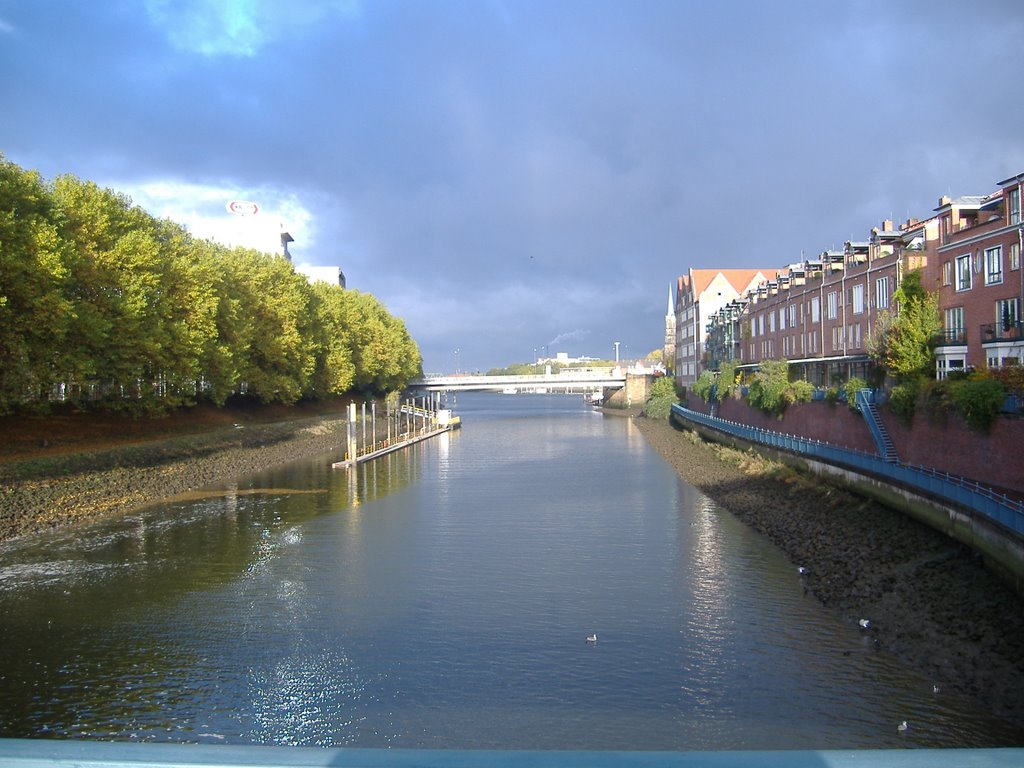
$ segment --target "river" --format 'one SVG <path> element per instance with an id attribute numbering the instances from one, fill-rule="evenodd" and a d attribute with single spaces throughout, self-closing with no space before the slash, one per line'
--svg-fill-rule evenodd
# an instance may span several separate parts
<path id="1" fill-rule="evenodd" d="M 932 683 L 873 647 L 869 639 L 804 593 L 796 567 L 769 543 L 676 476 L 627 419 L 590 411 L 575 396 L 460 394 L 455 405 L 464 428 L 352 470 L 331 470 L 332 455 L 304 461 L 159 504 L 118 520 L 16 540 L 0 547 L 0 736 L 375 747 L 629 750 L 811 749 L 1021 745 L 1021 729 L 990 716 L 971 699 L 933 690 Z"/>

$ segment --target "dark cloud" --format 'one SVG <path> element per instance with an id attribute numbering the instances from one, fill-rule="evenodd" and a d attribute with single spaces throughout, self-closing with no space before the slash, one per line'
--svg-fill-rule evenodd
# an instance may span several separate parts
<path id="1" fill-rule="evenodd" d="M 866 233 L 883 218 L 926 215 L 942 194 L 979 194 L 1024 167 L 1023 111 L 1015 81 L 1024 13 L 1012 2 L 978 2 L 969 8 L 929 3 L 682 3 L 678 2 L 290 3 L 286 14 L 265 3 L 84 3 L 0 1 L 0 148 L 10 159 L 50 175 L 65 172 L 125 187 L 160 180 L 244 190 L 272 187 L 296 197 L 314 216 L 309 232 L 295 232 L 295 257 L 318 264 L 340 263 L 353 286 L 375 293 L 408 323 L 431 369 L 449 368 L 457 347 L 463 368 L 485 368 L 525 359 L 560 336 L 571 354 L 609 355 L 616 340 L 636 355 L 660 346 L 667 286 L 690 266 L 779 266 Z"/>

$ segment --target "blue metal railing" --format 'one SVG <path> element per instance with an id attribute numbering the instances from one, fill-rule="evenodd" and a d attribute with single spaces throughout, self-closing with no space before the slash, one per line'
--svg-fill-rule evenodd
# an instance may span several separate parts
<path id="1" fill-rule="evenodd" d="M 893 463 L 871 454 L 826 443 L 754 427 L 711 416 L 674 404 L 672 410 L 675 416 L 745 440 L 817 459 L 827 463 L 865 473 L 900 486 L 976 511 L 996 523 L 1020 535 L 1024 535 L 1024 503 L 1020 502 L 972 480 L 905 463 Z"/>

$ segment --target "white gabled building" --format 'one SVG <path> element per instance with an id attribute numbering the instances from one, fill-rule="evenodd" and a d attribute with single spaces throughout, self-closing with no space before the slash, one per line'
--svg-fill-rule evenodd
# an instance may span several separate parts
<path id="1" fill-rule="evenodd" d="M 727 304 L 739 298 L 762 282 L 766 282 L 774 271 L 757 269 L 692 269 L 677 278 L 675 309 L 675 378 L 678 385 L 689 386 L 696 381 L 703 369 L 704 347 L 707 326 L 710 318 Z"/>

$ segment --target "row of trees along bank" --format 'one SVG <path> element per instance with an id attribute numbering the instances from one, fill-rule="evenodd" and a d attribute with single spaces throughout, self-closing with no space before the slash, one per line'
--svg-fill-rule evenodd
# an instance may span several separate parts
<path id="1" fill-rule="evenodd" d="M 193 238 L 182 225 L 153 217 L 122 195 L 66 174 L 47 184 L 37 172 L 25 170 L 0 156 L 0 414 L 43 410 L 56 398 L 94 407 L 148 414 L 205 401 L 221 405 L 233 394 L 247 394 L 267 403 L 290 403 L 360 390 L 370 393 L 397 390 L 422 371 L 420 352 L 400 319 L 391 316 L 373 296 L 326 283 L 311 284 L 283 257 Z"/>

